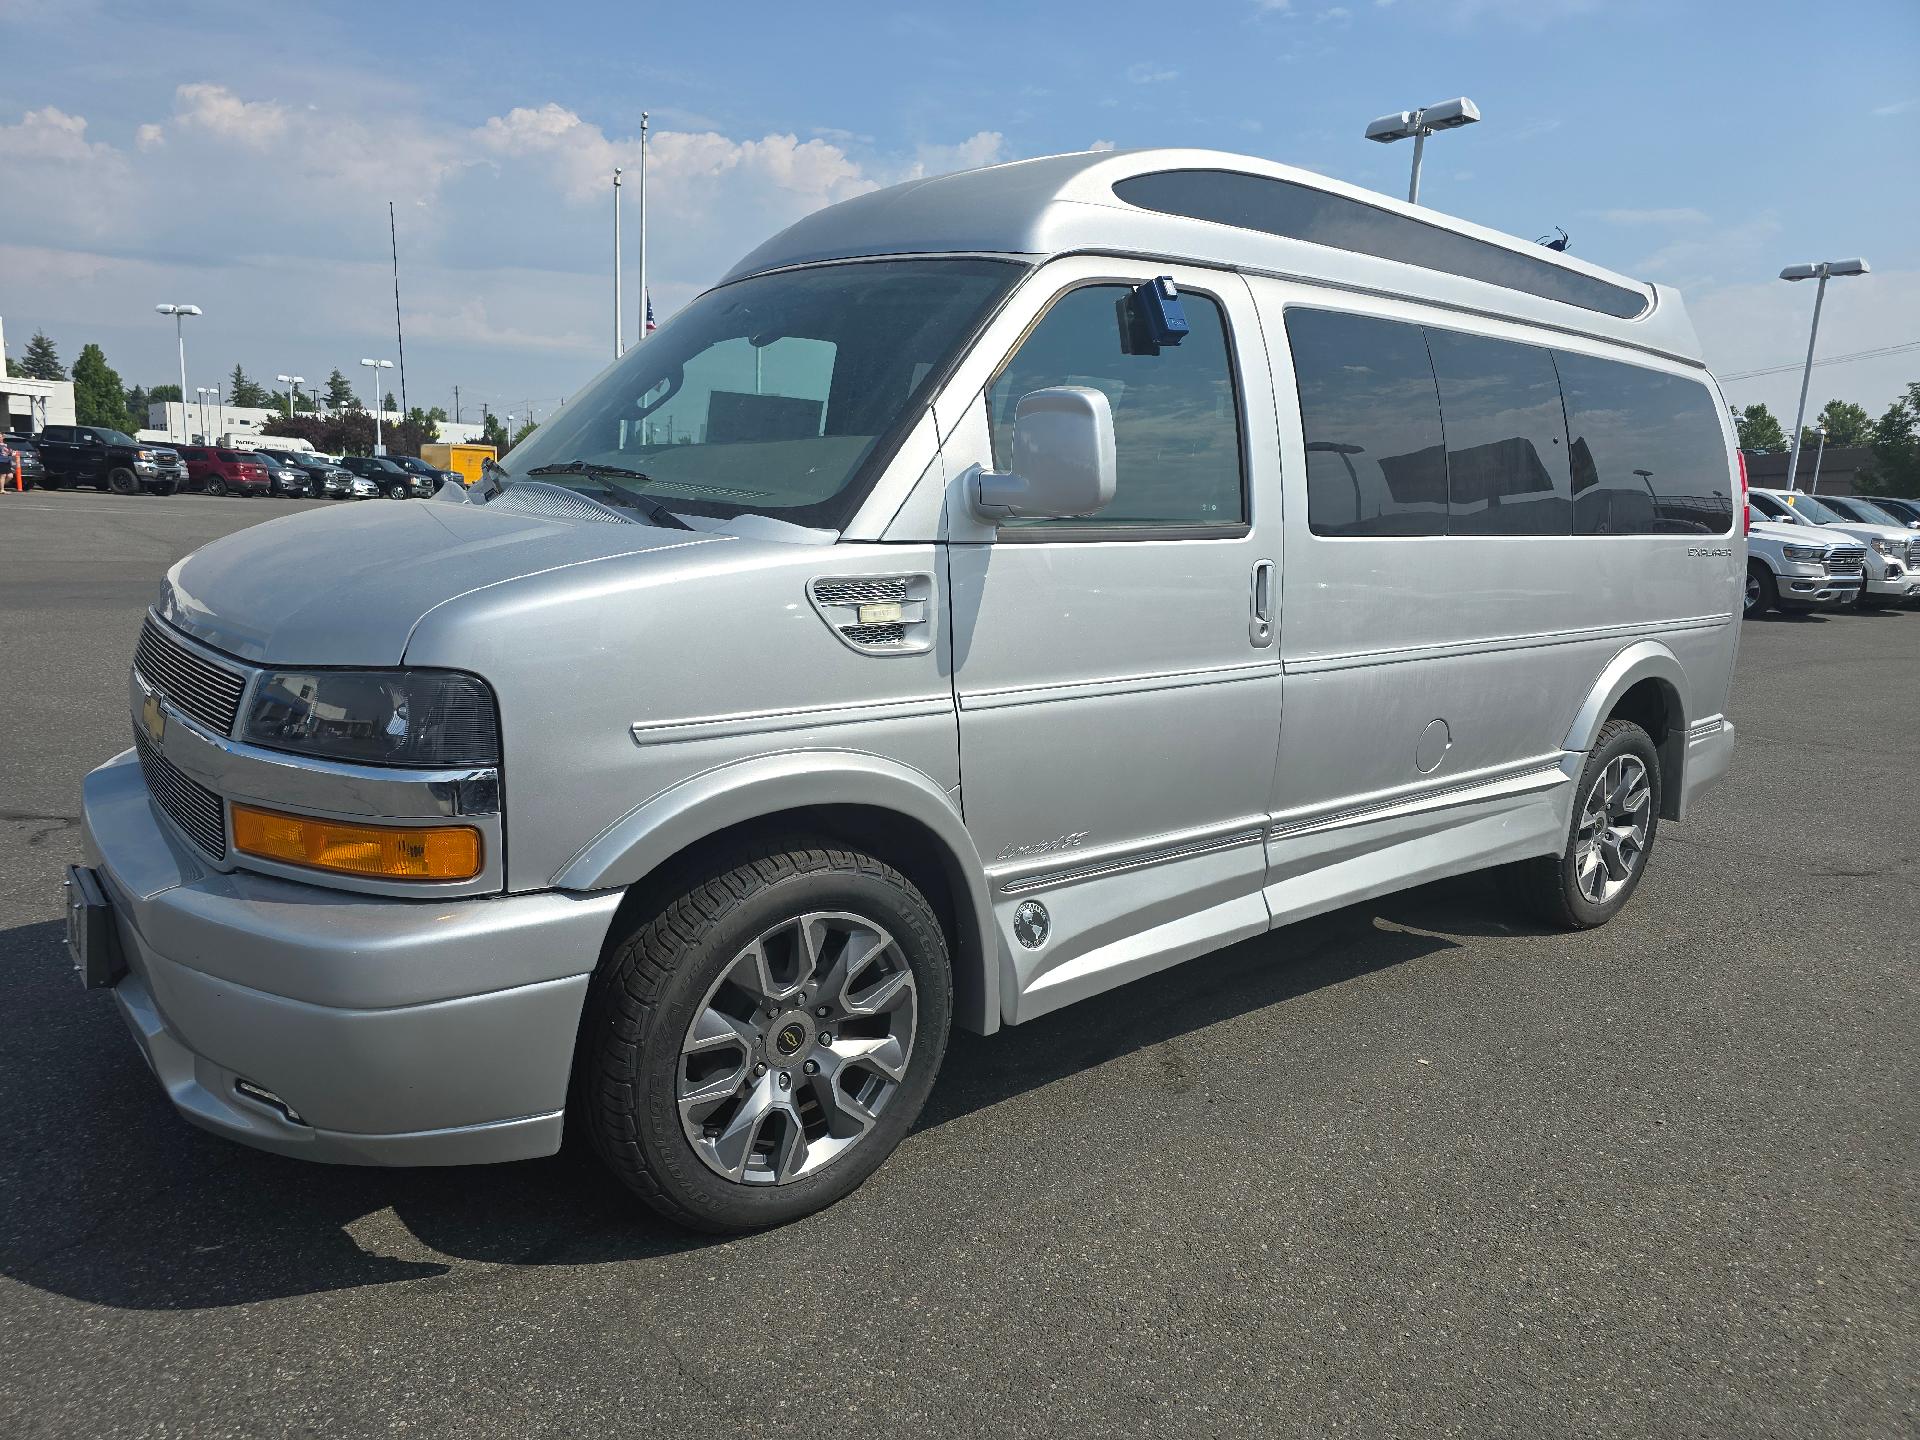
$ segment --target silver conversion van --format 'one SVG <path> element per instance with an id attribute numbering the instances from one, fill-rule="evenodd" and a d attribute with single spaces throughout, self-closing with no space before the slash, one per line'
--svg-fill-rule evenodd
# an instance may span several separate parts
<path id="1" fill-rule="evenodd" d="M 1743 486 L 1727 416 L 1677 295 L 1463 222 L 1260 159 L 1163 149 L 1047 158 L 897 186 L 818 212 L 775 237 L 611 367 L 476 487 L 401 507 L 318 509 L 238 532 L 177 563 L 146 620 L 128 681 L 133 745 L 85 780 L 86 865 L 69 872 L 69 939 L 84 980 L 110 990 L 174 1105 L 194 1124 L 285 1155 L 359 1164 L 457 1164 L 550 1154 L 570 1120 L 635 1193 L 690 1227 L 760 1227 L 812 1211 L 855 1188 L 907 1133 L 930 1090 L 952 1025 L 988 1033 L 1298 919 L 1440 877 L 1502 865 L 1538 913 L 1574 929 L 1610 919 L 1642 880 L 1656 838 L 1731 761 L 1727 704 L 1746 569 Z"/>

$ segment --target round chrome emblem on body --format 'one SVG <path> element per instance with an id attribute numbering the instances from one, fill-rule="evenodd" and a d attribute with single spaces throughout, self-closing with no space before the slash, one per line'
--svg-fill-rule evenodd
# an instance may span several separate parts
<path id="1" fill-rule="evenodd" d="M 1014 918 L 1014 929 L 1017 940 L 1026 948 L 1036 949 L 1044 945 L 1050 932 L 1050 916 L 1045 906 L 1038 901 L 1028 900 L 1018 905 Z"/>

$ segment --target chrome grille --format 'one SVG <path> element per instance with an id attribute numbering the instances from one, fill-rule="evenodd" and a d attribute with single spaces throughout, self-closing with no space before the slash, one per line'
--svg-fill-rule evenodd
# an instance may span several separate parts
<path id="1" fill-rule="evenodd" d="M 1920 539 L 1909 539 L 1906 548 L 1906 558 L 1909 565 L 1920 565 Z"/>
<path id="2" fill-rule="evenodd" d="M 897 646 L 904 642 L 906 630 L 904 623 L 892 623 L 846 626 L 840 627 L 842 634 L 854 645 L 864 647 Z"/>
<path id="3" fill-rule="evenodd" d="M 1865 550 L 1857 547 L 1837 547 L 1828 552 L 1825 563 L 1828 574 L 1843 574 L 1858 575 L 1864 571 Z"/>
<path id="4" fill-rule="evenodd" d="M 133 662 L 140 675 L 185 714 L 223 735 L 232 733 L 246 681 L 243 674 L 214 663 L 177 641 L 152 615 L 147 617 Z"/>
<path id="5" fill-rule="evenodd" d="M 150 794 L 161 808 L 198 847 L 213 859 L 223 859 L 227 852 L 223 804 L 219 796 L 190 778 L 153 746 L 145 734 L 136 727 L 134 734 L 138 756 Z"/>
<path id="6" fill-rule="evenodd" d="M 908 593 L 908 583 L 906 577 L 885 577 L 874 579 L 850 579 L 815 581 L 813 588 L 814 595 L 820 604 L 840 606 L 894 602 L 904 602 Z"/>

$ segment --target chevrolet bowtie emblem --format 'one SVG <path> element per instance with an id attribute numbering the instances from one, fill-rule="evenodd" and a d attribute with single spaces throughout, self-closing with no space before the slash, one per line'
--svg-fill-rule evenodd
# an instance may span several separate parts
<path id="1" fill-rule="evenodd" d="M 162 741 L 165 730 L 165 716 L 158 694 L 149 693 L 144 700 L 142 710 L 142 720 L 147 733 L 151 740 L 157 744 Z"/>

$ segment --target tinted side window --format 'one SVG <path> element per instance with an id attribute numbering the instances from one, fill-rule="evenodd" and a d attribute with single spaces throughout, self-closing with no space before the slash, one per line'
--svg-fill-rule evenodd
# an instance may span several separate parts
<path id="1" fill-rule="evenodd" d="M 1088 521 L 1020 521 L 1019 526 L 1070 524 L 1172 526 L 1239 524 L 1245 519 L 1237 403 L 1224 316 L 1216 300 L 1188 291 L 1183 298 L 1191 331 L 1181 343 L 1153 353 L 1127 353 L 1123 346 L 1123 311 L 1132 292 L 1126 285 L 1094 285 L 1067 292 L 1039 321 L 987 392 L 995 465 L 1008 464 L 1017 402 L 1032 390 L 1067 385 L 1090 387 L 1107 394 L 1113 413 L 1118 474 L 1115 501 Z"/>
<path id="2" fill-rule="evenodd" d="M 1362 316 L 1289 308 L 1285 322 L 1295 368 L 1306 442 L 1309 528 L 1316 534 L 1332 536 L 1440 535 L 1447 532 L 1447 480 L 1441 419 L 1435 379 L 1420 326 Z"/>
<path id="3" fill-rule="evenodd" d="M 56 443 L 72 442 L 76 438 L 74 427 L 49 425 L 43 428 L 42 436 L 46 441 Z"/>
<path id="4" fill-rule="evenodd" d="M 1429 328 L 1425 336 L 1437 379 L 1447 452 L 1450 534 L 1570 534 L 1571 504 L 1561 392 L 1550 352 L 1536 346 Z"/>
<path id="5" fill-rule="evenodd" d="M 1576 533 L 1726 533 L 1733 523 L 1733 480 L 1715 401 L 1702 383 L 1628 364 L 1555 351 L 1566 405 Z"/>
<path id="6" fill-rule="evenodd" d="M 1113 185 L 1118 198 L 1138 207 L 1270 233 L 1474 279 L 1616 317 L 1633 318 L 1645 312 L 1646 293 L 1593 277 L 1539 256 L 1493 244 L 1334 193 L 1273 178 L 1220 170 L 1182 170 L 1130 177 Z"/>

